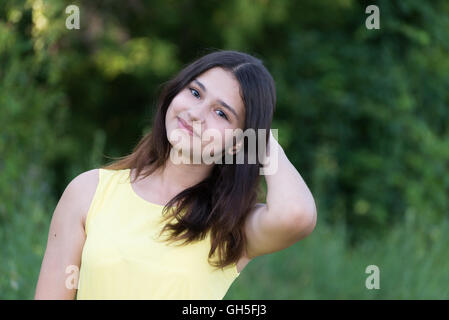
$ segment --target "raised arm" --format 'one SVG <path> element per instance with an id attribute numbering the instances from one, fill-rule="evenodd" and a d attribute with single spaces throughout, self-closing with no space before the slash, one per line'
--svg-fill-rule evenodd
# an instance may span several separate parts
<path id="1" fill-rule="evenodd" d="M 317 216 L 317 212 L 314 199 L 309 189 L 299 173 L 287 158 L 285 152 L 275 139 L 270 130 L 269 148 L 268 157 L 278 157 L 278 166 L 274 173 L 275 174 L 265 175 L 265 179 L 267 184 L 267 192 L 266 203 L 258 203 L 248 217 L 245 223 L 245 230 L 247 239 L 246 256 L 250 259 L 261 255 L 278 251 L 290 246 L 309 235 L 315 228 Z"/>

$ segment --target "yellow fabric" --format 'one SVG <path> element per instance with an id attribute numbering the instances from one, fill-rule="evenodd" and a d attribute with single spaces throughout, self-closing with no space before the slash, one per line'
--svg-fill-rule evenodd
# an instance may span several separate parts
<path id="1" fill-rule="evenodd" d="M 205 239 L 187 245 L 175 246 L 181 242 L 171 244 L 155 238 L 163 226 L 160 222 L 163 206 L 148 202 L 135 193 L 130 183 L 130 169 L 112 170 L 99 168 L 99 183 L 86 218 L 86 238 L 82 253 L 77 295 L 76 299 L 222 299 L 233 282 L 239 276 L 236 265 L 228 266 L 222 270 L 215 268 L 209 264 L 207 259 L 210 248 L 210 234 Z"/>

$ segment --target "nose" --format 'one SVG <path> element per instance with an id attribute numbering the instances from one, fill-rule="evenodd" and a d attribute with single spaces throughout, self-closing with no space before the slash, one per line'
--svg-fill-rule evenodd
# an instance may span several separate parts
<path id="1" fill-rule="evenodd" d="M 200 123 L 202 127 L 203 126 L 207 107 L 205 103 L 201 103 L 201 104 L 196 105 L 190 109 L 187 113 L 188 115 L 188 119 L 190 122 L 189 124 L 193 126 L 194 122 Z"/>

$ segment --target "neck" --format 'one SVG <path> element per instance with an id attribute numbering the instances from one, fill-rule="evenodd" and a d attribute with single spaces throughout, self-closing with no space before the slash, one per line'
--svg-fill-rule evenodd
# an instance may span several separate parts
<path id="1" fill-rule="evenodd" d="M 208 177 L 212 170 L 213 164 L 209 165 L 205 164 L 174 164 L 169 158 L 161 169 L 159 175 L 162 188 L 166 189 L 170 186 L 177 189 L 182 190 L 191 187 L 195 185 L 203 180 Z"/>
<path id="2" fill-rule="evenodd" d="M 160 190 L 163 194 L 177 194 L 182 191 L 197 184 L 209 176 L 213 168 L 214 164 L 193 164 L 191 160 L 188 164 L 182 162 L 178 164 L 173 163 L 170 157 L 169 157 L 163 166 L 157 169 L 152 175 L 153 179 L 157 179 Z"/>

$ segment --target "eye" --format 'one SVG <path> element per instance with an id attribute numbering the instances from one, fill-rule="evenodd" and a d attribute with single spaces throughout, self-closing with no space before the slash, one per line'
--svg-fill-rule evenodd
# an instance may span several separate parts
<path id="1" fill-rule="evenodd" d="M 223 118 L 227 120 L 228 120 L 228 118 L 224 112 L 220 110 L 216 110 L 219 111 L 222 115 L 219 116 Z"/>
<path id="2" fill-rule="evenodd" d="M 191 93 L 195 98 L 199 98 L 201 97 L 198 91 L 195 89 L 191 87 L 187 88 L 189 89 Z M 219 116 L 227 120 L 229 120 L 225 113 L 222 111 L 220 110 L 216 110 L 221 113 L 219 115 Z"/>
<path id="3" fill-rule="evenodd" d="M 192 88 L 189 88 L 190 92 L 191 90 L 192 95 L 193 95 L 197 98 L 201 97 L 200 96 L 199 92 L 196 90 Z M 197 95 L 195 95 L 196 92 Z"/>

